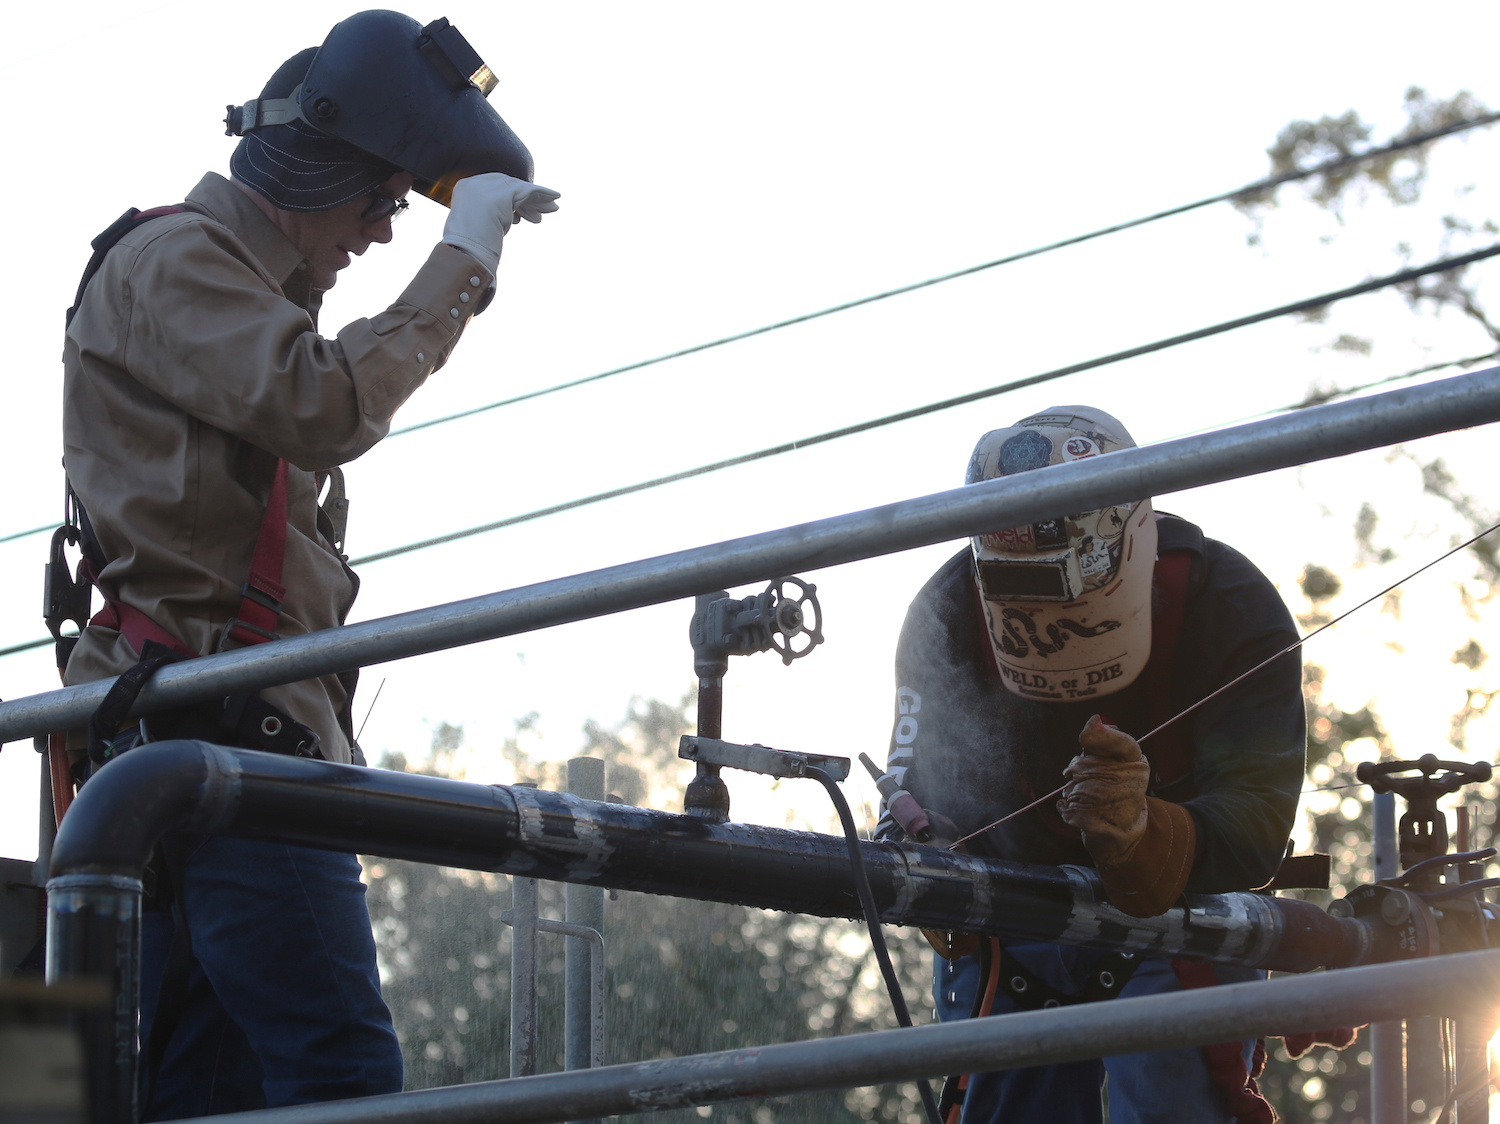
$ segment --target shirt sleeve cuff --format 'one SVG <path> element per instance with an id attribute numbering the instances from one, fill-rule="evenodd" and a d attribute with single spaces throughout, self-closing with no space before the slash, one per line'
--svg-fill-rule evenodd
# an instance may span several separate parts
<path id="1" fill-rule="evenodd" d="M 451 334 L 456 335 L 469 318 L 477 312 L 486 293 L 494 283 L 495 278 L 492 272 L 459 249 L 442 243 L 435 246 L 428 259 L 399 298 L 399 302 L 413 306 L 426 312 L 450 329 Z"/>

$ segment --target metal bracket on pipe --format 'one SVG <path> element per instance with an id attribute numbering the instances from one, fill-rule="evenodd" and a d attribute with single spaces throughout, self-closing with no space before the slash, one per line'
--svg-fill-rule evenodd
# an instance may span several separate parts
<path id="1" fill-rule="evenodd" d="M 605 988 L 604 979 L 604 942 L 602 934 L 591 927 L 539 918 L 538 927 L 540 931 L 587 940 L 590 946 L 590 973 L 591 995 L 590 1026 L 590 1068 L 598 1068 L 603 1065 Z"/>
<path id="2" fill-rule="evenodd" d="M 784 751 L 756 744 L 746 745 L 692 735 L 683 735 L 680 740 L 678 757 L 700 763 L 744 770 L 780 778 L 803 778 L 808 767 L 820 768 L 839 782 L 848 778 L 851 763 L 849 758 L 809 753 Z"/>
<path id="3" fill-rule="evenodd" d="M 603 1066 L 605 993 L 604 970 L 604 943 L 602 934 L 590 927 L 539 917 L 534 920 L 538 931 L 586 940 L 590 945 L 591 1016 L 590 1067 L 597 1068 Z M 504 924 L 513 925 L 512 910 L 504 910 L 498 918 Z"/>

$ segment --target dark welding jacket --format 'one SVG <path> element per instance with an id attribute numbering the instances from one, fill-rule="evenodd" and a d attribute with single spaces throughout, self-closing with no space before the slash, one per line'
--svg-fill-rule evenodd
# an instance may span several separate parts
<path id="1" fill-rule="evenodd" d="M 1041 702 L 1019 697 L 1002 686 L 986 631 L 968 547 L 949 560 L 924 586 L 907 612 L 896 655 L 896 714 L 887 767 L 924 807 L 951 817 L 962 835 L 979 829 L 1064 784 L 1063 770 L 1079 750 L 1078 735 L 1095 712 L 1137 738 L 1148 732 L 1152 708 L 1147 675 L 1117 694 L 1078 702 Z M 1217 893 L 1256 888 L 1271 880 L 1284 854 L 1303 780 L 1306 736 L 1299 650 L 1282 657 L 1182 720 L 1182 745 L 1192 760 L 1188 776 L 1151 794 L 1186 806 L 1195 823 L 1197 845 L 1187 891 Z M 1159 552 L 1184 549 L 1192 553 L 1185 604 L 1172 667 L 1169 714 L 1178 713 L 1298 638 L 1290 614 L 1272 584 L 1248 559 L 1181 518 L 1163 515 L 1158 521 Z M 1028 863 L 1094 865 L 1077 830 L 1066 825 L 1050 801 L 966 844 L 974 854 Z M 876 836 L 899 839 L 899 828 L 885 811 Z M 1149 759 L 1155 738 L 1141 747 Z"/>

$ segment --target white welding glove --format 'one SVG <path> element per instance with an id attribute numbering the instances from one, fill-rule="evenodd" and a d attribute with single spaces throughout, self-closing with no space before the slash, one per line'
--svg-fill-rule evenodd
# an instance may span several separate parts
<path id="1" fill-rule="evenodd" d="M 498 267 L 504 237 L 517 215 L 533 223 L 540 222 L 543 214 L 556 211 L 560 193 L 498 172 L 491 172 L 464 178 L 455 185 L 442 241 L 465 252 L 494 273 Z"/>

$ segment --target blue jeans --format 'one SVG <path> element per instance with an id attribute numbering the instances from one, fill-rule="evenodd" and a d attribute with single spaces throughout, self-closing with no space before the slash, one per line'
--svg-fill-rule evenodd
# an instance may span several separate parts
<path id="1" fill-rule="evenodd" d="M 184 886 L 177 887 L 173 913 L 149 912 L 143 916 L 141 985 L 142 1121 L 164 1120 L 401 1091 L 403 1061 L 389 1012 L 380 995 L 375 951 L 357 858 L 347 854 L 213 836 L 187 838 Z M 166 1044 L 159 1073 L 152 1079 L 144 1056 L 178 919 L 177 910 L 185 908 L 191 943 L 185 1010 Z"/>
<path id="2" fill-rule="evenodd" d="M 1108 1075 L 1109 1124 L 1230 1124 L 1233 1119 L 1198 1047 L 971 1075 L 961 1124 L 1007 1124 L 1014 1121 L 1045 1121 L 1049 1124 L 1103 1124 L 1101 1086 Z M 1006 946 L 1003 955 L 1015 958 L 1045 983 L 1065 993 L 1076 994 L 1088 977 L 1099 951 L 1037 943 Z M 934 956 L 934 995 L 938 1017 L 945 1022 L 969 1017 L 980 981 L 977 957 L 964 957 L 953 963 Z M 1143 960 L 1121 993 L 1121 998 L 1182 990 L 1168 960 Z M 1256 970 L 1215 966 L 1220 983 L 1238 983 L 1264 977 Z M 1002 991 L 995 997 L 993 1014 L 1000 1015 L 1018 1010 Z M 1244 1042 L 1244 1060 L 1248 1068 L 1256 1042 Z"/>

